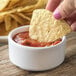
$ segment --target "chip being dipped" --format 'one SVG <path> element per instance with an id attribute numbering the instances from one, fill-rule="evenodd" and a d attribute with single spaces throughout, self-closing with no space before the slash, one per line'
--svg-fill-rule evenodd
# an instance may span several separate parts
<path id="1" fill-rule="evenodd" d="M 49 11 L 45 9 L 38 9 L 34 10 L 30 25 L 29 32 L 29 36 L 33 39 L 38 40 L 40 42 L 47 42 L 54 41 L 58 39 L 63 37 L 65 35 L 71 32 L 71 29 L 69 25 L 63 20 L 57 20 L 52 16 L 52 12 Z"/>

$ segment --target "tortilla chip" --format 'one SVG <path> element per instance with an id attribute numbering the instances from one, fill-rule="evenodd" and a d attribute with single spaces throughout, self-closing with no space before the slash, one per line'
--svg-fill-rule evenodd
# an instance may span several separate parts
<path id="1" fill-rule="evenodd" d="M 30 25 L 29 32 L 29 34 L 31 38 L 39 41 L 40 42 L 45 42 L 54 41 L 58 39 L 63 37 L 65 35 L 71 32 L 71 29 L 69 25 L 63 20 L 57 20 L 52 16 L 52 12 L 49 11 L 45 9 L 38 9 L 34 10 Z"/>

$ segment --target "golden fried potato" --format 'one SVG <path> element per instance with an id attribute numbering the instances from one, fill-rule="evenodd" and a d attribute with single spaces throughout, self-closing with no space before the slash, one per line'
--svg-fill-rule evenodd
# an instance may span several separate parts
<path id="1" fill-rule="evenodd" d="M 6 15 L 4 19 L 5 19 L 5 25 L 6 31 L 9 31 L 11 27 L 11 23 L 12 25 L 11 21 L 11 17 L 8 15 Z"/>
<path id="2" fill-rule="evenodd" d="M 47 0 L 0 0 L 0 29 L 1 33 L 0 31 L 0 37 L 2 35 L 6 35 L 13 29 L 17 27 L 25 25 L 29 25 L 30 23 L 31 18 L 33 10 L 37 9 L 38 8 L 44 8 L 46 2 L 45 1 Z"/>
<path id="3" fill-rule="evenodd" d="M 10 0 L 10 2 L 8 6 L 10 8 L 12 6 L 13 6 L 19 2 L 21 1 L 19 0 Z"/>

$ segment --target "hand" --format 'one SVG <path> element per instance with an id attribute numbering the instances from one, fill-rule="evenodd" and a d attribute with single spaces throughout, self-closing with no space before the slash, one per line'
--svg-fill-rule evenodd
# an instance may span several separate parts
<path id="1" fill-rule="evenodd" d="M 48 10 L 53 11 L 53 16 L 57 19 L 65 19 L 69 24 L 70 25 L 71 25 L 72 30 L 76 31 L 76 0 L 48 0 L 48 2 L 46 8 Z"/>

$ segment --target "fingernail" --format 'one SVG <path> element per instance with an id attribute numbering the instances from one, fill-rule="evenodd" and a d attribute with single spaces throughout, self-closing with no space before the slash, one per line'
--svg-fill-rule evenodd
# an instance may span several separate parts
<path id="1" fill-rule="evenodd" d="M 57 10 L 55 10 L 53 14 L 53 15 L 56 19 L 60 19 L 61 17 L 60 12 Z"/>

